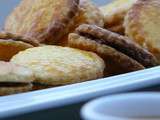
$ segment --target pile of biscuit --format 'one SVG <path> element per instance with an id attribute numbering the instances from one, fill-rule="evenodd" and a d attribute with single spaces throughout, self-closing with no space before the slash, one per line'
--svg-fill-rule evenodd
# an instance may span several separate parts
<path id="1" fill-rule="evenodd" d="M 109 4 L 99 7 L 97 6 L 89 0 L 22 0 L 6 19 L 3 31 L 0 32 L 0 95 L 5 95 L 19 93 L 39 89 L 81 82 L 110 76 L 149 68 L 159 65 L 160 61 L 160 0 L 115 0 Z"/>

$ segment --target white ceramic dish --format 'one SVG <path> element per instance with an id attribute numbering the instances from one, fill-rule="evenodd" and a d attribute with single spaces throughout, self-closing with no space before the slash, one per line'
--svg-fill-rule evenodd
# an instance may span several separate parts
<path id="1" fill-rule="evenodd" d="M 134 90 L 154 85 L 160 84 L 160 67 L 157 67 L 153 68 L 144 70 L 116 76 L 86 82 L 54 88 L 43 90 L 31 92 L 20 94 L 8 96 L 0 97 L 0 118 L 21 114 L 49 108 L 53 108 L 58 107 L 65 105 L 82 102 L 90 99 L 104 95 L 107 95 L 121 92 L 125 92 L 130 90 Z"/>
<path id="2" fill-rule="evenodd" d="M 145 93 L 137 93 L 123 94 L 104 97 L 94 100 L 88 103 L 82 108 L 81 113 L 84 120 L 160 120 L 160 93 L 147 92 Z"/>
<path id="3" fill-rule="evenodd" d="M 20 114 L 25 113 L 36 111 L 49 108 L 53 108 L 65 105 L 82 102 L 99 96 L 111 94 L 115 93 L 124 92 L 131 90 L 135 90 L 141 88 L 150 86 L 160 84 L 160 67 L 157 67 L 149 69 L 135 72 L 116 76 L 106 78 L 87 82 L 70 85 L 54 88 L 43 90 L 14 95 L 8 96 L 0 97 L 0 118 L 2 118 Z M 20 0 L 1 0 L 0 3 L 0 21 L 2 24 L 6 16 L 13 8 L 18 2 Z M 93 0 L 96 1 L 100 4 L 100 3 L 109 1 L 111 0 Z"/>

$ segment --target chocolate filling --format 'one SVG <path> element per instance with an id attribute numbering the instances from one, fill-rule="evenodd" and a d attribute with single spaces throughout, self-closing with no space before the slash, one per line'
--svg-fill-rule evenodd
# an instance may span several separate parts
<path id="1" fill-rule="evenodd" d="M 0 85 L 0 87 L 23 87 L 27 85 L 28 85 L 28 83 L 24 83 L 12 82 L 1 82 Z"/>

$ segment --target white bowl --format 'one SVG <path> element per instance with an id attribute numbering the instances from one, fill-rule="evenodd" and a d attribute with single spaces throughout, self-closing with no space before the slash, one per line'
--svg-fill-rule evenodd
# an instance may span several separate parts
<path id="1" fill-rule="evenodd" d="M 88 103 L 83 107 L 82 106 L 81 114 L 83 119 L 86 120 L 160 120 L 160 93 L 147 92 L 145 93 L 136 93 L 124 94 L 109 96 L 103 97 L 92 101 Z"/>

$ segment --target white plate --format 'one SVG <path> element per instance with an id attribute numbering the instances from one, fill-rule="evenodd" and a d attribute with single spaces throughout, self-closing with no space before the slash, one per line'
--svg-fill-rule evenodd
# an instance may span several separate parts
<path id="1" fill-rule="evenodd" d="M 86 82 L 54 88 L 43 90 L 31 92 L 20 94 L 8 96 L 1 97 L 0 100 L 0 118 L 5 117 L 22 114 L 22 113 L 26 113 L 44 109 L 58 107 L 70 104 L 77 103 L 91 99 L 97 97 L 104 95 L 107 95 L 121 92 L 125 92 L 130 90 L 134 90 L 154 85 L 160 84 L 160 67 L 155 67 L 153 68 L 134 72 L 116 76 Z"/>
<path id="2" fill-rule="evenodd" d="M 105 95 L 133 90 L 158 84 L 160 84 L 160 67 L 157 67 L 149 69 L 135 72 L 116 76 L 106 78 L 87 82 L 70 85 L 54 88 L 43 90 L 14 95 L 8 96 L 0 97 L 0 118 L 2 118 L 21 114 L 49 108 L 53 108 L 58 107 L 65 105 L 76 103 L 84 101 L 100 96 Z M 1 0 L 0 3 L 0 20 L 2 24 L 7 14 L 12 10 L 15 5 L 20 0 Z M 107 0 L 96 0 L 100 3 L 101 2 L 107 2 Z"/>

